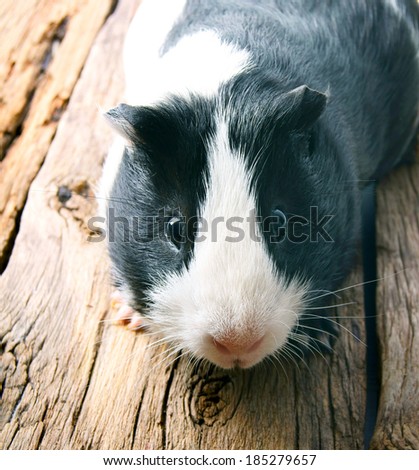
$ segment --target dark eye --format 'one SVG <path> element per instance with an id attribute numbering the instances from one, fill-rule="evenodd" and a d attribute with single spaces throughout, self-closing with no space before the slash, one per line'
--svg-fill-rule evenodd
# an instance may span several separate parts
<path id="1" fill-rule="evenodd" d="M 179 250 L 185 241 L 185 222 L 181 218 L 177 217 L 172 217 L 166 224 L 165 230 L 166 238 Z"/>
<path id="2" fill-rule="evenodd" d="M 272 210 L 272 213 L 274 225 L 278 228 L 281 228 L 286 226 L 287 222 L 287 217 L 285 213 L 281 210 L 278 208 L 276 208 Z"/>
<path id="3" fill-rule="evenodd" d="M 266 233 L 269 233 L 269 237 L 270 242 L 280 242 L 284 240 L 286 236 L 287 232 L 287 218 L 286 214 L 280 208 L 275 208 L 271 210 L 271 215 L 265 219 L 263 226 Z"/>

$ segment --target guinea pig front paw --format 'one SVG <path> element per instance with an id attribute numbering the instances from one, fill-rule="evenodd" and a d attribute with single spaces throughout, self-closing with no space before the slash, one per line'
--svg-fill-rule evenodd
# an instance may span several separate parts
<path id="1" fill-rule="evenodd" d="M 115 324 L 127 326 L 128 329 L 133 330 L 139 330 L 144 327 L 143 320 L 139 314 L 133 308 L 128 305 L 119 291 L 114 291 L 111 296 L 111 308 L 116 311 L 116 316 L 115 314 L 114 319 Z"/>

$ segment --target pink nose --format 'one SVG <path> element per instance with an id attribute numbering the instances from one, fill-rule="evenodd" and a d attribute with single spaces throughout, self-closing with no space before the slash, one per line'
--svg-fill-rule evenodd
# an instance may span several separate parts
<path id="1" fill-rule="evenodd" d="M 234 339 L 227 339 L 217 340 L 213 337 L 213 342 L 218 351 L 226 355 L 237 355 L 241 354 L 254 352 L 260 345 L 265 337 L 262 337 L 254 341 L 244 341 L 241 339 L 238 340 Z"/>

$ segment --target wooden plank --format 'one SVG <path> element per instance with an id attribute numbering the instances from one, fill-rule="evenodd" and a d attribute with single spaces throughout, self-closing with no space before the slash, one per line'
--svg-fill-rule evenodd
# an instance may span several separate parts
<path id="1" fill-rule="evenodd" d="M 53 50 L 63 37 L 69 17 L 74 15 L 74 9 L 76 5 L 61 1 L 55 2 L 48 0 L 30 0 L 26 1 L 4 0 L 0 6 L 0 41 L 2 45 L 0 52 L 0 160 L 4 157 L 6 150 L 22 121 L 31 96 L 38 85 L 38 81 L 45 73 L 53 54 Z"/>
<path id="2" fill-rule="evenodd" d="M 61 117 L 97 32 L 112 8 L 113 0 L 4 0 L 0 6 L 0 89 L 0 273 L 7 261 L 17 229 L 18 219 L 24 205 L 29 187 L 42 164 Z"/>
<path id="3" fill-rule="evenodd" d="M 71 101 L 71 110 L 62 117 L 57 137 L 54 141 L 41 171 L 32 186 L 21 222 L 21 226 L 9 264 L 0 279 L 0 336 L 2 340 L 1 381 L 2 386 L 1 427 L 0 447 L 5 448 L 69 448 L 70 439 L 87 389 L 98 348 L 103 324 L 99 322 L 106 315 L 109 302 L 109 287 L 106 261 L 100 246 L 87 242 L 88 232 L 86 228 L 86 219 L 94 214 L 96 205 L 90 183 L 98 179 L 102 162 L 112 136 L 97 110 L 97 105 L 110 106 L 121 96 L 123 83 L 120 76 L 116 72 L 122 39 L 137 3 L 129 0 L 122 3 L 106 25 L 106 31 L 98 39 L 90 54 L 90 81 L 85 79 L 85 70 Z M 63 185 L 72 191 L 72 198 L 64 205 L 58 200 L 57 191 Z"/>
<path id="4" fill-rule="evenodd" d="M 112 136 L 96 110 L 96 103 L 106 108 L 116 104 L 122 95 L 121 46 L 125 30 L 138 2 L 120 0 L 114 14 L 107 22 L 96 41 L 43 166 L 32 185 L 22 218 L 20 229 L 8 267 L 0 279 L 1 306 L 0 335 L 2 339 L 2 408 L 0 418 L 0 447 L 8 449 L 52 449 L 75 448 L 113 449 L 250 448 L 258 449 L 363 448 L 363 431 L 365 400 L 365 347 L 351 336 L 364 337 L 362 287 L 345 290 L 338 302 L 357 301 L 356 305 L 339 308 L 343 330 L 331 357 L 314 356 L 283 366 L 268 363 L 250 371 L 227 372 L 211 367 L 192 368 L 185 357 L 164 359 L 166 346 L 151 347 L 155 338 L 133 333 L 110 324 L 108 266 L 104 243 L 88 243 L 87 220 L 97 212 L 92 190 L 100 175 L 102 162 Z M 72 192 L 67 203 L 61 203 L 56 193 L 64 186 Z M 361 281 L 359 268 L 347 282 L 348 287 Z"/>
<path id="5" fill-rule="evenodd" d="M 378 272 L 383 279 L 379 282 L 377 296 L 377 318 L 381 357 L 381 394 L 376 431 L 372 443 L 373 447 L 379 449 L 419 449 L 419 218 L 419 158 L 415 164 L 401 168 L 396 171 L 380 184 L 377 196 L 378 218 L 377 222 Z"/>

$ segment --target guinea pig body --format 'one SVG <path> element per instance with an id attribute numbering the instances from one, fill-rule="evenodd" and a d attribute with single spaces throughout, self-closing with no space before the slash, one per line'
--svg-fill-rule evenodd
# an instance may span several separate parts
<path id="1" fill-rule="evenodd" d="M 238 367 L 248 368 L 285 348 L 321 348 L 321 331 L 327 329 L 327 320 L 303 314 L 308 307 L 320 308 L 350 270 L 360 230 L 360 191 L 367 181 L 377 179 L 406 158 L 418 127 L 418 8 L 415 1 L 337 1 L 267 0 L 256 2 L 241 0 L 176 0 L 168 2 L 144 0 L 130 28 L 124 54 L 127 88 L 124 103 L 106 113 L 108 119 L 120 135 L 109 153 L 102 178 L 102 210 L 106 213 L 109 248 L 115 282 L 129 306 L 142 313 L 145 323 L 177 347 L 225 368 Z"/>

